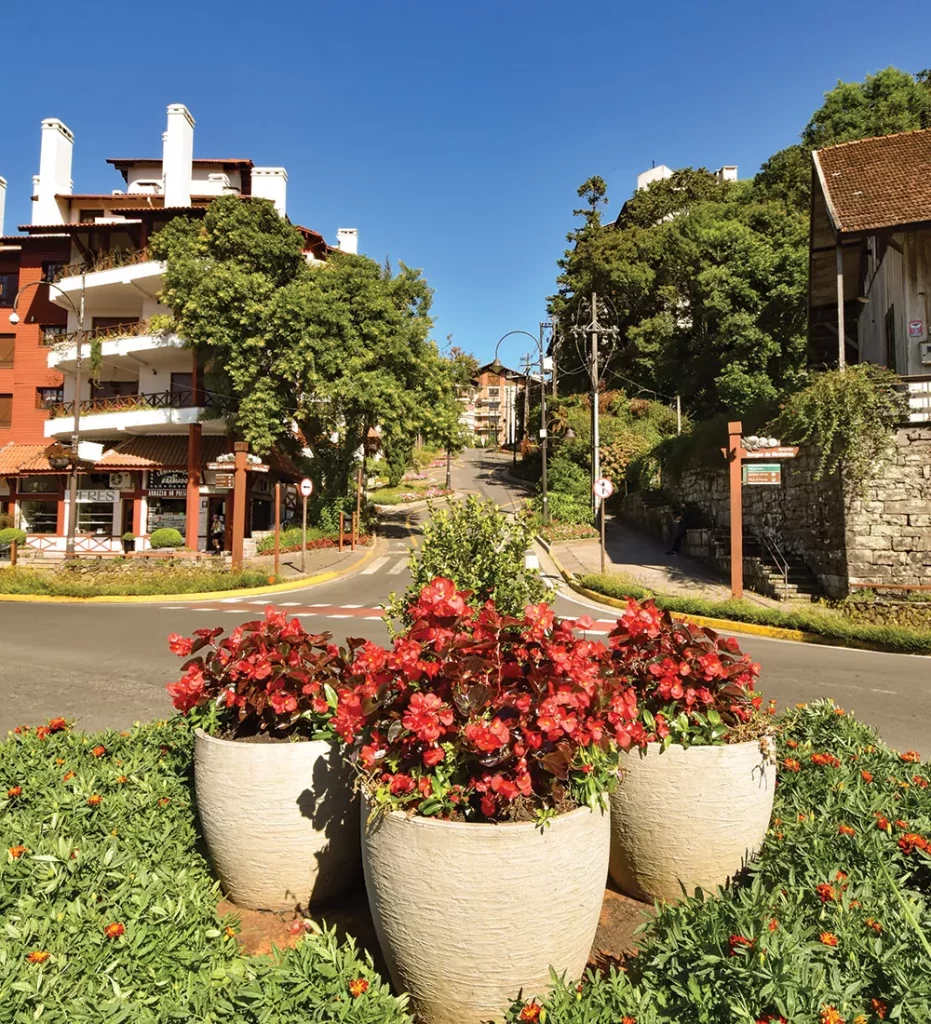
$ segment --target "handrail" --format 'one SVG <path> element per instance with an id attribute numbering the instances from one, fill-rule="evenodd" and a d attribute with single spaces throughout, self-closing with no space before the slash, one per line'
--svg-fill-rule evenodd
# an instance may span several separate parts
<path id="1" fill-rule="evenodd" d="M 789 564 L 785 556 L 779 547 L 775 537 L 768 531 L 755 532 L 756 538 L 772 560 L 776 568 L 783 577 L 784 589 L 783 595 L 784 599 L 788 599 L 789 570 Z"/>
<path id="2" fill-rule="evenodd" d="M 206 390 L 202 393 L 203 401 L 198 402 L 192 389 L 130 395 L 121 395 L 80 401 L 80 411 L 82 416 L 113 412 L 145 410 L 195 408 L 211 405 L 222 407 L 229 404 L 224 401 L 216 402 L 217 396 Z M 53 404 L 49 406 L 50 420 L 74 415 L 74 401 Z"/>
<path id="3" fill-rule="evenodd" d="M 66 265 L 59 269 L 54 278 L 56 282 L 69 277 L 79 276 L 83 273 L 89 273 L 147 262 L 151 258 L 146 247 L 136 250 L 106 250 L 90 253 L 84 261 Z"/>
<path id="4" fill-rule="evenodd" d="M 78 337 L 82 335 L 82 344 L 98 340 L 102 341 L 144 336 L 151 333 L 149 319 L 141 319 L 89 330 L 84 332 L 74 331 L 64 334 L 49 335 L 51 346 L 66 348 L 77 344 Z"/>

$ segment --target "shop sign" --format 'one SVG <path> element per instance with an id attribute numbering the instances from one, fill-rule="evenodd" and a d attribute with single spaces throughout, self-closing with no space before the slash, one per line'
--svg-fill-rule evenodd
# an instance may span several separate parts
<path id="1" fill-rule="evenodd" d="M 112 503 L 119 500 L 119 491 L 108 489 L 82 489 L 77 491 L 76 499 L 78 503 Z"/>
<path id="2" fill-rule="evenodd" d="M 186 497 L 188 475 L 186 471 L 171 470 L 167 471 L 153 471 L 149 472 L 147 495 L 151 497 L 180 498 Z"/>
<path id="3" fill-rule="evenodd" d="M 217 472 L 215 479 L 215 487 L 219 489 L 229 489 L 234 487 L 235 474 L 226 472 Z"/>
<path id="4" fill-rule="evenodd" d="M 207 463 L 207 469 L 217 471 L 229 471 L 234 465 L 233 460 L 221 461 Z M 269 473 L 270 465 L 257 462 L 247 462 L 246 469 L 249 472 Z"/>
<path id="5" fill-rule="evenodd" d="M 772 448 L 745 451 L 743 459 L 771 459 L 775 458 L 782 459 L 795 458 L 798 452 L 798 446 L 780 446 Z"/>
<path id="6" fill-rule="evenodd" d="M 747 485 L 781 485 L 781 463 L 755 463 L 743 466 L 743 483 Z"/>
<path id="7" fill-rule="evenodd" d="M 913 320 L 908 322 L 908 329 L 909 337 L 914 338 L 922 338 L 924 335 L 924 322 L 921 320 Z"/>

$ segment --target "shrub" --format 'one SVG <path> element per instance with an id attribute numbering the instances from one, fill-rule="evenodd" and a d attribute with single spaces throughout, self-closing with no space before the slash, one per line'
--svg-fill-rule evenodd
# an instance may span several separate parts
<path id="1" fill-rule="evenodd" d="M 431 508 L 431 516 L 423 524 L 423 544 L 412 552 L 410 564 L 412 583 L 403 601 L 394 599 L 389 614 L 404 619 L 407 605 L 415 603 L 421 590 L 435 578 L 440 576 L 453 580 L 458 589 L 471 592 L 470 602 L 480 605 L 493 597 L 501 614 L 521 615 L 525 606 L 545 600 L 552 591 L 537 571 L 525 568 L 524 557 L 533 540 L 534 523 L 532 514 L 526 511 L 507 517 L 501 515 L 493 501 L 483 502 L 471 495 L 465 502 L 450 502 L 442 509 Z"/>
<path id="2" fill-rule="evenodd" d="M 162 594 L 196 594 L 263 586 L 270 581 L 265 570 L 247 569 L 235 572 L 218 569 L 164 564 L 127 563 L 122 560 L 89 564 L 82 562 L 66 563 L 53 570 L 16 568 L 0 569 L 0 594 L 30 594 L 87 598 L 99 596 L 136 596 Z"/>
<path id="3" fill-rule="evenodd" d="M 63 719 L 35 729 L 21 729 L 0 743 L 0 961 L 0 1017 L 4 1022 L 41 1020 L 50 1024 L 98 1024 L 102 1021 L 163 1024 L 188 1020 L 218 1024 L 339 1020 L 349 1024 L 410 1024 L 403 997 L 398 999 L 351 940 L 339 941 L 334 931 L 305 935 L 293 949 L 276 951 L 274 956 L 246 957 L 239 950 L 237 917 L 218 915 L 219 886 L 204 855 L 193 793 L 191 729 L 178 717 L 171 721 L 138 726 L 126 733 L 106 732 L 89 736 L 69 731 Z M 349 984 L 365 980 L 367 990 L 354 997 Z"/>
<path id="4" fill-rule="evenodd" d="M 547 481 L 548 489 L 571 496 L 583 501 L 590 501 L 591 489 L 591 483 L 590 474 L 574 461 L 564 455 L 557 455 L 549 461 L 547 469 Z"/>
<path id="5" fill-rule="evenodd" d="M 218 640 L 223 627 L 196 630 L 190 639 L 174 633 L 169 638 L 169 649 L 178 656 L 187 658 L 181 679 L 166 686 L 176 709 L 185 714 L 197 709 L 196 721 L 204 723 L 209 732 L 234 738 L 262 734 L 280 738 L 293 735 L 330 740 L 335 734 L 332 723 L 337 711 L 337 690 L 344 665 L 339 649 L 329 643 L 330 634 L 311 635 L 305 631 L 296 617 L 289 622 L 284 613 L 267 606 L 264 619 L 238 625 L 229 637 Z"/>
<path id="6" fill-rule="evenodd" d="M 174 548 L 180 548 L 184 546 L 184 539 L 178 530 L 171 528 L 163 528 L 154 530 L 150 537 L 150 545 L 153 549 Z"/>
<path id="7" fill-rule="evenodd" d="M 25 543 L 27 539 L 27 535 L 22 529 L 10 528 L 0 529 L 0 546 L 6 546 L 10 545 L 15 541 L 17 545 L 21 545 Z"/>
<path id="8" fill-rule="evenodd" d="M 594 521 L 594 515 L 591 502 L 588 498 L 583 499 L 575 494 L 568 494 L 557 491 L 547 492 L 548 504 L 551 520 L 572 525 L 591 525 Z M 542 513 L 542 499 L 537 499 L 534 506 Z"/>
<path id="9" fill-rule="evenodd" d="M 747 740 L 772 731 L 771 721 L 758 714 L 763 698 L 753 690 L 760 666 L 743 653 L 734 638 L 722 638 L 712 631 L 687 622 L 674 622 L 669 613 L 660 611 L 651 599 L 642 605 L 632 598 L 609 637 L 614 695 L 610 718 L 617 740 L 622 747 L 656 741 L 666 747 L 675 742 L 683 745 L 714 744 Z"/>
<path id="10" fill-rule="evenodd" d="M 421 591 L 409 609 L 410 627 L 388 652 L 368 640 L 358 647 L 350 671 L 353 689 L 340 692 L 340 736 L 354 743 L 357 763 L 365 774 L 368 791 L 377 806 L 464 820 L 528 820 L 580 806 L 602 804 L 616 776 L 617 754 L 609 741 L 607 694 L 600 681 L 608 655 L 605 645 L 575 636 L 575 620 L 558 620 L 545 604 L 529 606 L 519 620 L 501 615 L 490 602 L 477 612 L 449 579 L 438 578 Z"/>

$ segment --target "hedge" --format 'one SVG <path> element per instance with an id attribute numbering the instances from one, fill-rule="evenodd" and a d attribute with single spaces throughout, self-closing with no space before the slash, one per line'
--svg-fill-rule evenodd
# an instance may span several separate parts
<path id="1" fill-rule="evenodd" d="M 396 998 L 352 940 L 339 941 L 333 931 L 305 935 L 296 948 L 267 957 L 244 957 L 236 940 L 237 919 L 217 915 L 221 892 L 204 855 L 195 812 L 191 762 L 192 736 L 178 719 L 134 727 L 130 732 L 87 735 L 66 731 L 21 730 L 0 745 L 0 977 L 0 1021 L 9 1022 L 164 1024 L 185 1021 L 251 1024 L 343 1021 L 349 1024 L 411 1024 L 403 999 Z"/>
<path id="2" fill-rule="evenodd" d="M 858 622 L 830 610 L 815 607 L 785 611 L 756 604 L 745 599 L 720 601 L 656 594 L 621 573 L 585 574 L 578 581 L 584 588 L 621 600 L 629 596 L 639 600 L 652 597 L 659 607 L 674 612 L 809 632 L 852 645 L 860 643 L 902 653 L 931 654 L 931 631 L 900 626 Z"/>
<path id="3" fill-rule="evenodd" d="M 152 549 L 171 548 L 180 548 L 184 546 L 184 539 L 179 531 L 173 528 L 162 528 L 154 530 L 149 539 Z"/>
<path id="4" fill-rule="evenodd" d="M 19 567 L 0 570 L 0 594 L 13 594 L 86 598 L 98 596 L 134 596 L 208 593 L 258 587 L 278 582 L 278 577 L 256 569 L 233 571 L 194 566 L 156 565 L 127 566 L 119 560 L 96 565 L 90 572 L 81 563 L 67 563 L 52 570 L 38 570 Z"/>

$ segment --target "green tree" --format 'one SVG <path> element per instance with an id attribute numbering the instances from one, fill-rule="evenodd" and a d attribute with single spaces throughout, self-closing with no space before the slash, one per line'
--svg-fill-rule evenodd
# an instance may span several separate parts
<path id="1" fill-rule="evenodd" d="M 420 272 L 400 264 L 397 272 L 365 257 L 334 253 L 324 265 L 310 267 L 302 258 L 300 236 L 267 202 L 222 197 L 211 204 L 202 223 L 175 219 L 153 238 L 153 255 L 167 261 L 163 299 L 173 310 L 180 331 L 201 356 L 211 393 L 224 397 L 231 431 L 247 440 L 255 451 L 266 454 L 275 443 L 289 443 L 295 423 L 324 472 L 329 492 L 344 494 L 353 468 L 372 427 L 380 427 L 383 451 L 391 468 L 410 458 L 414 437 L 444 431 L 458 406 L 449 367 L 428 335 L 432 325 L 429 313 L 432 294 Z"/>
<path id="2" fill-rule="evenodd" d="M 802 132 L 802 141 L 808 148 L 813 149 L 848 141 L 918 129 L 931 126 L 931 93 L 926 72 L 920 72 L 918 76 L 890 67 L 866 77 L 864 82 L 838 82 L 834 88 L 825 94 L 823 104 L 814 114 Z"/>

